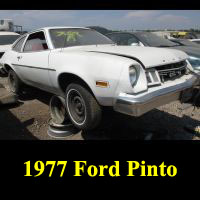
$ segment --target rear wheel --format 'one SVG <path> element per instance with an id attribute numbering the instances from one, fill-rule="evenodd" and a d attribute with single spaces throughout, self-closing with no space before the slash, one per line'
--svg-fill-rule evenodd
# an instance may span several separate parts
<path id="1" fill-rule="evenodd" d="M 16 71 L 10 70 L 9 69 L 8 76 L 8 82 L 9 90 L 14 93 L 16 94 L 20 94 L 22 90 L 22 83 L 21 81 L 15 72 Z"/>
<path id="2" fill-rule="evenodd" d="M 89 90 L 82 86 L 78 84 L 72 83 L 67 87 L 66 92 L 66 107 L 69 117 L 74 125 L 76 127 L 80 129 L 86 130 L 90 130 L 95 128 L 100 124 L 101 118 L 102 113 L 100 105 L 98 104 L 96 100 L 93 96 L 89 91 Z"/>

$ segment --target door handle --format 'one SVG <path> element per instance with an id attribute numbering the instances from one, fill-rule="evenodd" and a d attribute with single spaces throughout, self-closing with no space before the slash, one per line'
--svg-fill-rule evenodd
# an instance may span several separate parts
<path id="1" fill-rule="evenodd" d="M 22 58 L 22 56 L 18 56 L 17 58 L 18 60 Z"/>

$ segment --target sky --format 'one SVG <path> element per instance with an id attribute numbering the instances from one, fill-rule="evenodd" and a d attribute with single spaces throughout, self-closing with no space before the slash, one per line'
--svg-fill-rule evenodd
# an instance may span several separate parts
<path id="1" fill-rule="evenodd" d="M 177 29 L 200 28 L 200 10 L 0 10 L 0 19 L 13 19 L 15 25 L 22 25 L 24 30 L 32 30 L 43 27 L 50 26 L 102 26 L 109 29 L 116 30 L 134 30 L 157 29 Z"/>

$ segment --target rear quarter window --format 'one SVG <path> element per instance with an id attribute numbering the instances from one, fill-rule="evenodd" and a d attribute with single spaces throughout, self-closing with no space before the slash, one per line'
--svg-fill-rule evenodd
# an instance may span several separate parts
<path id="1" fill-rule="evenodd" d="M 15 51 L 20 52 L 21 52 L 23 44 L 25 40 L 26 36 L 25 36 L 19 40 L 13 47 L 12 49 Z"/>

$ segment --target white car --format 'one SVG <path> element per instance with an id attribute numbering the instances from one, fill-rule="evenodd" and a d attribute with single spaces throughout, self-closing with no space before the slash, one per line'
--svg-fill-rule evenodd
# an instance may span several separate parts
<path id="1" fill-rule="evenodd" d="M 195 43 L 200 44 L 200 39 L 191 39 L 189 40 Z"/>
<path id="2" fill-rule="evenodd" d="M 3 55 L 7 50 L 11 49 L 12 45 L 20 36 L 18 33 L 12 32 L 0 31 L 0 59 L 1 59 Z M 2 66 L 0 66 L 0 71 L 2 70 Z"/>
<path id="3" fill-rule="evenodd" d="M 80 129 L 92 129 L 99 125 L 104 107 L 111 107 L 116 111 L 133 116 L 137 117 L 161 105 L 180 99 L 182 92 L 192 88 L 198 79 L 189 72 L 193 69 L 187 61 L 188 56 L 182 51 L 149 47 L 119 46 L 115 45 L 110 39 L 95 31 L 87 28 L 71 27 L 50 27 L 48 28 L 43 28 L 27 34 L 18 39 L 12 47 L 12 50 L 7 51 L 3 57 L 2 63 L 8 74 L 9 85 L 11 90 L 16 93 L 20 92 L 21 84 L 24 83 L 55 94 L 65 98 L 67 112 L 73 124 Z"/>

